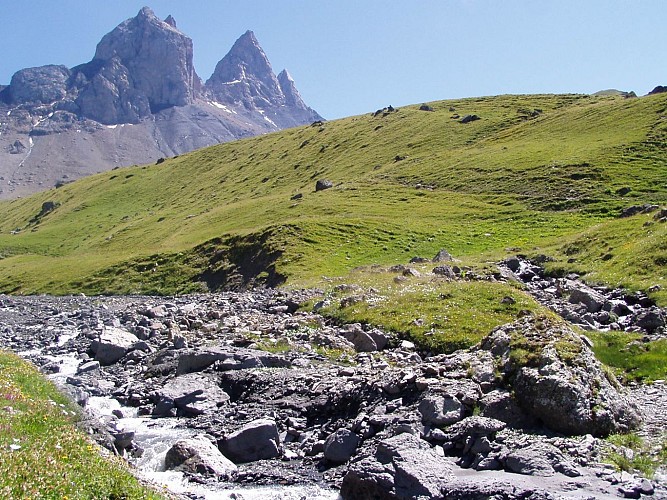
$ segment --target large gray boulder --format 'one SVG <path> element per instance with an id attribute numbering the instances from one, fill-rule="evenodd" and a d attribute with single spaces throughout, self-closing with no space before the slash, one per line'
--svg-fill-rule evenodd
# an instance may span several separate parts
<path id="1" fill-rule="evenodd" d="M 243 463 L 272 458 L 280 456 L 279 444 L 280 442 L 279 435 L 275 421 L 270 419 L 259 419 L 249 423 L 237 431 L 228 435 L 220 441 L 218 445 L 221 452 L 229 459 L 236 463 Z"/>
<path id="2" fill-rule="evenodd" d="M 165 465 L 167 470 L 175 469 L 186 472 L 227 479 L 233 477 L 237 471 L 237 466 L 223 455 L 215 445 L 208 439 L 204 436 L 196 436 L 191 438 L 180 440 L 173 445 L 168 451 L 165 458 Z"/>
<path id="3" fill-rule="evenodd" d="M 464 419 L 464 406 L 455 396 L 444 394 L 446 395 L 435 395 L 424 398 L 418 405 L 418 410 L 422 417 L 422 422 L 425 424 L 435 426 L 449 425 Z"/>
<path id="4" fill-rule="evenodd" d="M 347 462 L 352 456 L 358 447 L 360 440 L 356 434 L 347 429 L 338 429 L 327 438 L 324 444 L 324 456 L 326 460 L 336 464 L 341 464 Z"/>
<path id="5" fill-rule="evenodd" d="M 351 342 L 357 352 L 373 352 L 379 350 L 377 343 L 371 335 L 363 330 L 359 324 L 350 324 L 343 333 L 344 338 Z"/>
<path id="6" fill-rule="evenodd" d="M 353 462 L 343 480 L 341 488 L 341 496 L 345 499 L 377 498 L 383 499 L 440 498 L 444 498 L 442 494 L 443 488 L 453 480 L 452 463 L 445 458 L 438 455 L 428 444 L 412 434 L 404 433 L 380 442 L 374 451 L 366 452 L 360 459 Z"/>
<path id="7" fill-rule="evenodd" d="M 525 414 L 540 421 L 549 429 L 571 435 L 590 434 L 601 436 L 619 432 L 625 432 L 638 426 L 641 420 L 638 412 L 612 374 L 604 369 L 587 344 L 562 321 L 550 318 L 525 317 L 511 324 L 496 328 L 481 344 L 481 348 L 493 352 L 503 373 L 503 379 L 507 389 L 512 392 L 516 401 Z"/>
<path id="8" fill-rule="evenodd" d="M 578 287 L 573 289 L 570 294 L 569 302 L 573 304 L 584 304 L 588 312 L 592 313 L 599 312 L 603 307 L 606 301 L 605 297 L 598 292 L 584 285 L 579 285 Z"/>
<path id="9" fill-rule="evenodd" d="M 134 334 L 118 328 L 110 327 L 106 327 L 97 340 L 92 343 L 91 348 L 95 355 L 95 360 L 99 361 L 101 365 L 109 365 L 118 361 L 128 353 L 139 340 Z"/>
<path id="10" fill-rule="evenodd" d="M 194 416 L 217 411 L 219 407 L 230 401 L 229 395 L 222 390 L 212 378 L 203 374 L 192 373 L 178 376 L 166 383 L 163 387 L 152 394 L 152 399 L 155 404 L 152 415 L 159 417 L 170 416 Z"/>

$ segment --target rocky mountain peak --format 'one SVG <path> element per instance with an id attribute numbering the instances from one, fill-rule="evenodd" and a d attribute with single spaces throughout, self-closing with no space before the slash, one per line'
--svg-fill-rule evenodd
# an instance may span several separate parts
<path id="1" fill-rule="evenodd" d="M 175 19 L 170 15 L 163 21 L 168 24 L 174 28 L 177 28 Z"/>
<path id="2" fill-rule="evenodd" d="M 93 63 L 111 61 L 115 56 L 127 70 L 133 90 L 146 97 L 153 112 L 172 106 L 180 106 L 192 103 L 195 97 L 194 86 L 195 74 L 193 64 L 193 51 L 192 40 L 175 28 L 175 22 L 172 17 L 169 22 L 158 19 L 150 8 L 144 6 L 135 18 L 128 19 L 102 38 L 97 47 Z"/>
<path id="3" fill-rule="evenodd" d="M 246 31 L 235 43 L 227 55 L 218 63 L 212 76 L 206 83 L 205 91 L 220 103 L 228 103 L 245 108 L 249 112 L 259 113 L 268 124 L 276 129 L 298 125 L 322 119 L 319 115 L 303 102 L 290 75 L 284 70 L 277 78 L 267 57 L 252 31 Z"/>
<path id="4" fill-rule="evenodd" d="M 218 143 L 309 123 L 322 119 L 317 113 L 303 104 L 291 78 L 287 73 L 278 79 L 252 31 L 246 31 L 218 64 L 208 86 L 204 85 L 193 68 L 193 41 L 178 29 L 175 19 L 170 15 L 161 21 L 149 7 L 144 7 L 133 17 L 122 22 L 102 38 L 91 61 L 71 68 L 55 65 L 21 69 L 14 74 L 9 85 L 0 85 L 0 114 L 3 118 L 0 142 L 0 199 L 25 195 L 62 181 L 121 166 L 150 162 Z M 44 169 L 45 163 L 53 167 Z"/>
<path id="5" fill-rule="evenodd" d="M 279 85 L 268 59 L 252 31 L 248 30 L 237 40 L 224 58 L 218 62 L 213 74 L 206 84 L 213 89 L 222 85 L 227 86 L 240 84 L 253 86 L 260 85 L 264 89 L 257 89 L 262 94 L 279 92 Z"/>
<path id="6" fill-rule="evenodd" d="M 285 97 L 285 101 L 286 105 L 295 107 L 301 109 L 308 109 L 296 87 L 294 80 L 286 69 L 283 69 L 279 74 L 277 78 L 281 89 Z"/>

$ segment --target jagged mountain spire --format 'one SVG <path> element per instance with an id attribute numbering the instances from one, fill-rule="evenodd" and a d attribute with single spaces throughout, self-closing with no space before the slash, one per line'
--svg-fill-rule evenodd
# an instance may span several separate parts
<path id="1" fill-rule="evenodd" d="M 213 74 L 206 83 L 207 88 L 211 90 L 216 96 L 222 99 L 235 101 L 252 100 L 257 108 L 269 103 L 281 105 L 284 100 L 280 86 L 266 55 L 260 46 L 253 32 L 248 30 L 238 39 L 224 58 L 219 61 Z"/>
<path id="2" fill-rule="evenodd" d="M 192 40 L 175 28 L 175 22 L 172 17 L 170 22 L 163 21 L 156 17 L 151 8 L 143 7 L 136 17 L 126 20 L 102 38 L 96 49 L 94 60 L 98 66 L 109 66 L 104 63 L 115 60 L 126 69 L 129 80 L 129 87 L 138 98 L 145 97 L 149 104 L 152 112 L 172 106 L 180 106 L 192 103 L 195 96 L 195 74 L 193 64 L 193 49 Z M 117 86 L 112 74 L 110 83 Z"/>

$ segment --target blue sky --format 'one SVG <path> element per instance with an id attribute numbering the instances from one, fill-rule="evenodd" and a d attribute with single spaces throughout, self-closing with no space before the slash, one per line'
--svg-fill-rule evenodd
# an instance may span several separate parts
<path id="1" fill-rule="evenodd" d="M 193 39 L 196 70 L 205 81 L 236 39 L 248 29 L 253 30 L 277 73 L 287 67 L 306 102 L 328 119 L 365 113 L 390 104 L 396 106 L 442 99 L 511 93 L 590 93 L 610 87 L 645 94 L 658 84 L 667 85 L 667 0 L 553 0 L 422 0 L 406 1 L 388 0 L 284 1 L 168 0 L 32 0 L 24 2 L 0 0 L 2 52 L 0 59 L 0 84 L 8 84 L 12 74 L 20 68 L 49 64 L 63 64 L 70 67 L 90 60 L 101 37 L 127 18 L 135 16 L 142 6 L 149 5 L 161 19 L 172 13 L 180 29 Z"/>

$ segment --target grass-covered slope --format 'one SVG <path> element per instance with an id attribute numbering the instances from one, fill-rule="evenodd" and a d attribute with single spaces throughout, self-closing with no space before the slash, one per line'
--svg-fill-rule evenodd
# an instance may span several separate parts
<path id="1" fill-rule="evenodd" d="M 143 487 L 131 473 L 126 463 L 116 457 L 101 455 L 99 449 L 84 432 L 74 427 L 78 413 L 77 407 L 70 402 L 30 364 L 11 353 L 0 351 L 0 458 L 0 496 L 7 499 L 45 499 L 49 498 L 68 499 L 114 498 L 119 499 L 154 499 L 165 498 L 157 492 Z"/>
<path id="2" fill-rule="evenodd" d="M 544 249 L 559 260 L 553 265 L 572 265 L 580 271 L 595 271 L 595 279 L 648 288 L 663 276 L 665 259 L 652 257 L 657 250 L 664 258 L 665 224 L 644 225 L 648 218 L 614 219 L 622 207 L 646 203 L 667 204 L 667 96 L 663 94 L 635 99 L 573 95 L 504 96 L 431 103 L 432 111 L 423 111 L 417 106 L 308 126 L 209 148 L 153 165 L 124 168 L 101 174 L 27 198 L 0 204 L 0 291 L 18 293 L 126 293 L 131 292 L 174 293 L 253 283 L 300 285 L 320 283 L 323 276 L 339 276 L 360 265 L 404 263 L 415 254 L 430 256 L 443 247 L 459 258 L 481 262 L 513 252 L 538 253 Z M 329 178 L 336 187 L 315 193 L 315 180 Z M 630 258 L 643 263 L 633 275 L 626 266 Z M 456 117 L 475 113 L 480 119 L 463 124 Z M 54 202 L 56 208 L 40 216 L 43 202 Z M 599 252 L 613 257 L 598 261 Z"/>

